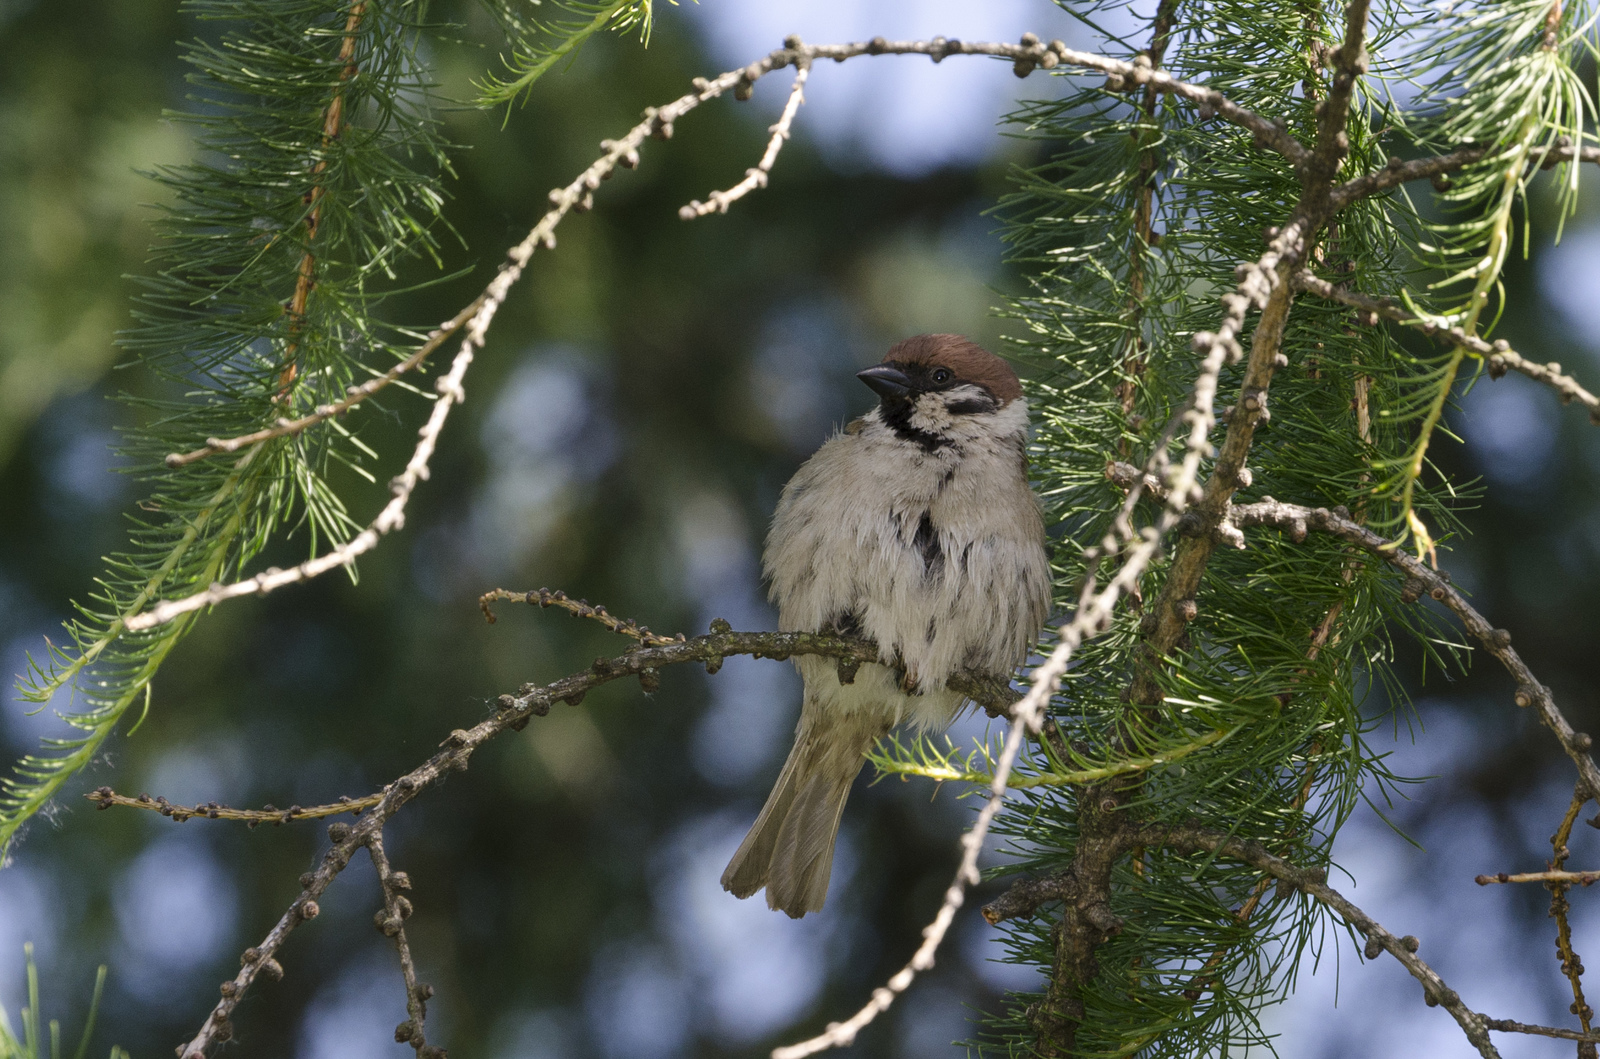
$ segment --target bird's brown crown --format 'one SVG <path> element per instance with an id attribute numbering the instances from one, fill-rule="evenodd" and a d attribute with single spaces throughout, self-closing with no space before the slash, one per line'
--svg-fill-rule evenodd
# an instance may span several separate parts
<path id="1" fill-rule="evenodd" d="M 1003 406 L 1022 395 L 1022 389 L 1016 374 L 1004 360 L 961 335 L 949 334 L 924 334 L 905 339 L 890 348 L 883 363 L 907 366 L 913 365 L 929 369 L 936 367 L 947 367 L 960 380 L 985 387 Z"/>

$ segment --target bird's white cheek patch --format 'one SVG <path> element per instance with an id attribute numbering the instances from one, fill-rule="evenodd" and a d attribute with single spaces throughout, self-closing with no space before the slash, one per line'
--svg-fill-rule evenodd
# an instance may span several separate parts
<path id="1" fill-rule="evenodd" d="M 924 394 L 916 399 L 908 424 L 913 428 L 924 433 L 940 435 L 949 434 L 954 418 L 946 406 L 944 394 Z"/>

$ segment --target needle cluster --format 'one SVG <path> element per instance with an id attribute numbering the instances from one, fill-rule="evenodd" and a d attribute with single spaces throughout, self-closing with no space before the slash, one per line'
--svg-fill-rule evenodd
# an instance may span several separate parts
<path id="1" fill-rule="evenodd" d="M 126 436 L 121 451 L 129 471 L 146 485 L 126 549 L 109 557 L 104 575 L 46 658 L 36 659 L 22 689 L 30 700 L 54 706 L 82 735 L 49 742 L 0 782 L 0 858 L 19 827 L 96 751 L 129 710 L 149 707 L 152 677 L 195 617 L 141 630 L 128 625 L 142 610 L 231 578 L 276 534 L 303 526 L 312 552 L 346 540 L 356 528 L 325 474 L 333 464 L 360 468 L 369 451 L 347 428 L 263 439 L 211 460 L 173 461 L 168 456 L 309 414 L 410 353 L 414 341 L 378 318 L 377 305 L 405 259 L 431 253 L 442 196 L 436 177 L 446 164 L 416 49 L 424 5 L 418 0 L 379 5 L 360 0 L 311 0 L 254 5 L 191 0 L 187 10 L 201 21 L 222 23 L 219 35 L 188 45 L 192 109 L 178 118 L 193 128 L 200 153 L 194 162 L 151 174 L 173 194 L 123 345 L 158 384 L 135 401 L 143 424 Z"/>

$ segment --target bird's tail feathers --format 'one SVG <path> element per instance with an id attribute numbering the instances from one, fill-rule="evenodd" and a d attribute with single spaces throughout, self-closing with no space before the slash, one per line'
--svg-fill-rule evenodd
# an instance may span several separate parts
<path id="1" fill-rule="evenodd" d="M 722 876 L 722 885 L 738 897 L 747 898 L 765 885 L 769 906 L 796 918 L 822 909 L 827 893 L 837 832 L 852 783 L 864 764 L 864 754 L 882 732 L 877 727 L 865 728 L 845 723 L 820 733 L 805 724 L 763 809 Z"/>

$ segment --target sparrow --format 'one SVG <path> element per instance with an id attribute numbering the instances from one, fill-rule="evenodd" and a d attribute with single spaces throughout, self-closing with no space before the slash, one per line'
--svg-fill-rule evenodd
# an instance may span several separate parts
<path id="1" fill-rule="evenodd" d="M 928 732 L 945 730 L 965 703 L 945 682 L 962 668 L 1008 677 L 1021 664 L 1048 611 L 1052 586 L 1042 516 L 1027 474 L 1028 410 L 1017 375 L 1003 360 L 960 335 L 928 334 L 906 339 L 890 348 L 883 362 L 857 374 L 881 399 L 878 406 L 827 440 L 784 487 L 764 549 L 763 566 L 781 629 L 868 638 L 877 642 L 880 662 L 860 664 L 852 679 L 843 680 L 836 660 L 820 656 L 796 656 L 805 691 L 795 742 L 765 805 L 722 876 L 722 887 L 743 899 L 766 887 L 768 905 L 795 918 L 823 909 L 842 810 L 869 748 L 897 724 Z"/>

